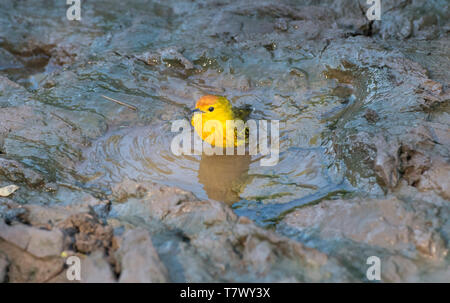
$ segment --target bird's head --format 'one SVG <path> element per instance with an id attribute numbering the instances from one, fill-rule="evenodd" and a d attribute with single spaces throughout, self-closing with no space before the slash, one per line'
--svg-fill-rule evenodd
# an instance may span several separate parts
<path id="1" fill-rule="evenodd" d="M 218 120 L 220 121 L 233 120 L 233 115 L 231 103 L 224 97 L 222 96 L 209 95 L 205 95 L 198 100 L 196 104 L 195 108 L 192 112 L 194 116 L 202 114 L 202 119 L 209 120 Z"/>

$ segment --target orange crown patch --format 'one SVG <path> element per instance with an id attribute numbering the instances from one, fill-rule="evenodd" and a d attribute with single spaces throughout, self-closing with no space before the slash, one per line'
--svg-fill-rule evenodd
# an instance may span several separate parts
<path id="1" fill-rule="evenodd" d="M 198 100 L 196 104 L 196 108 L 204 106 L 207 106 L 215 104 L 218 101 L 218 97 L 213 95 L 205 95 Z"/>

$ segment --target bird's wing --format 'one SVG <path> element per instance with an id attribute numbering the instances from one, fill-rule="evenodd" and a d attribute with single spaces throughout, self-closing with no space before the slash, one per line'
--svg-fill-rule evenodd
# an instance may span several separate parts
<path id="1" fill-rule="evenodd" d="M 249 105 L 243 105 L 245 106 L 235 107 L 233 109 L 233 114 L 235 119 L 240 120 L 246 121 L 249 117 L 252 111 L 252 107 Z"/>

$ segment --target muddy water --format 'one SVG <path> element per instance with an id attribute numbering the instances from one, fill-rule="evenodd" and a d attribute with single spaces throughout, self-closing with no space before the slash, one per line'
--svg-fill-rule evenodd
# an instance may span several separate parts
<path id="1" fill-rule="evenodd" d="M 28 190 L 18 192 L 14 198 L 19 203 L 71 204 L 89 194 L 101 199 L 108 199 L 119 208 L 128 202 L 114 200 L 113 188 L 130 180 L 140 183 L 153 182 L 183 189 L 203 200 L 216 200 L 230 205 L 236 214 L 247 216 L 259 224 L 338 257 L 352 271 L 348 251 L 368 250 L 384 256 L 392 256 L 391 249 L 410 258 L 414 253 L 402 246 L 390 247 L 372 243 L 372 234 L 362 228 L 359 235 L 343 232 L 330 241 L 319 230 L 340 229 L 345 223 L 329 226 L 325 223 L 351 215 L 356 203 L 348 203 L 347 199 L 373 199 L 380 209 L 369 209 L 368 213 L 355 211 L 356 218 L 371 225 L 379 212 L 384 213 L 386 195 L 395 194 L 402 210 L 424 203 L 438 213 L 413 211 L 411 215 L 436 223 L 422 232 L 430 236 L 430 246 L 439 243 L 445 251 L 448 240 L 446 209 L 448 187 L 443 176 L 430 168 L 431 163 L 448 163 L 448 101 L 445 96 L 449 71 L 448 4 L 438 1 L 406 3 L 407 8 L 388 0 L 384 22 L 369 24 L 354 1 L 253 2 L 165 1 L 99 1 L 83 3 L 82 22 L 68 22 L 63 1 L 42 1 L 53 4 L 39 7 L 21 1 L 0 4 L 0 74 L 13 82 L 1 81 L 0 156 L 16 160 L 41 174 L 49 185 L 44 191 L 17 178 L 0 179 L 0 186 L 13 179 L 23 183 Z M 280 120 L 280 155 L 278 164 L 271 167 L 260 166 L 259 156 L 175 156 L 169 148 L 176 133 L 170 132 L 172 121 L 189 118 L 196 100 L 204 94 L 223 94 L 236 106 L 251 105 L 251 119 Z M 339 201 L 349 214 L 334 210 L 321 217 L 318 208 L 324 200 Z M 302 210 L 324 219 L 320 226 L 307 225 Z M 123 101 L 135 107 L 136 111 L 104 99 L 103 95 Z M 398 229 L 411 228 L 416 222 L 398 221 Z M 397 234 L 392 229 L 380 227 L 386 238 Z M 428 253 L 442 261 L 446 256 Z M 432 138 L 424 143 L 417 138 Z"/>
<path id="2" fill-rule="evenodd" d="M 208 198 L 232 204 L 244 200 L 260 203 L 285 203 L 310 195 L 326 187 L 342 182 L 342 176 L 330 174 L 324 149 L 320 147 L 326 125 L 331 116 L 338 115 L 343 108 L 341 102 L 348 102 L 333 94 L 333 81 L 327 79 L 327 75 L 314 75 L 302 74 L 303 80 L 296 75 L 289 74 L 284 76 L 300 82 L 299 87 L 295 89 L 296 93 L 305 95 L 304 100 L 299 102 L 289 95 L 285 96 L 281 95 L 280 86 L 269 85 L 260 88 L 256 87 L 239 99 L 231 97 L 236 106 L 245 104 L 253 106 L 255 119 L 280 119 L 280 143 L 281 147 L 279 163 L 272 167 L 261 166 L 260 161 L 261 155 L 240 157 L 236 156 L 176 156 L 170 151 L 171 141 L 177 133 L 171 133 L 170 128 L 172 121 L 159 118 L 153 119 L 150 125 L 138 127 L 124 127 L 110 131 L 83 152 L 83 157 L 87 160 L 76 169 L 87 181 L 85 185 L 106 188 L 126 178 L 144 182 L 153 181 L 179 187 L 191 191 L 201 198 Z M 241 64 L 238 72 L 255 82 L 264 82 L 266 78 L 261 78 L 251 75 L 246 76 L 246 70 L 255 66 Z M 185 101 L 189 104 L 196 104 L 194 99 Z"/>

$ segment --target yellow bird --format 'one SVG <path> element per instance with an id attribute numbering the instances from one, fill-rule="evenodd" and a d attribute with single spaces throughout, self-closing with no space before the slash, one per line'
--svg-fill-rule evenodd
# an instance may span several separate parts
<path id="1" fill-rule="evenodd" d="M 233 132 L 228 134 L 229 137 L 227 141 L 226 129 L 227 121 L 236 121 L 240 120 L 244 122 L 250 113 L 251 109 L 249 107 L 239 108 L 233 108 L 229 100 L 222 96 L 209 95 L 205 95 L 198 100 L 194 109 L 191 123 L 199 136 L 205 141 L 213 146 L 226 147 L 239 146 L 245 143 L 245 138 L 248 137 L 248 128 L 237 130 L 236 128 Z M 222 138 L 222 140 L 215 140 L 218 138 Z M 243 133 L 238 133 L 239 130 Z"/>

